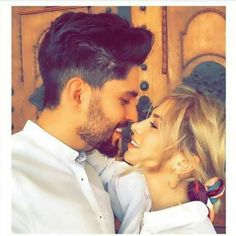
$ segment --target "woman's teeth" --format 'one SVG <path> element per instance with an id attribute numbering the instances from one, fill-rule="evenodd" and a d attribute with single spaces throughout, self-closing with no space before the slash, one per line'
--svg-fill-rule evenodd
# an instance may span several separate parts
<path id="1" fill-rule="evenodd" d="M 139 145 L 133 140 L 131 140 L 131 144 L 137 148 L 139 148 Z"/>

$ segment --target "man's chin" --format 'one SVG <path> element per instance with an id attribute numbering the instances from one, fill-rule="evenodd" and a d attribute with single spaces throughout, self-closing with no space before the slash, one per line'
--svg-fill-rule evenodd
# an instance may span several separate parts
<path id="1" fill-rule="evenodd" d="M 83 149 L 85 152 L 90 152 L 94 150 L 96 148 L 92 147 L 94 146 L 88 145 Z"/>
<path id="2" fill-rule="evenodd" d="M 118 155 L 118 148 L 112 148 L 114 149 L 108 148 L 101 148 L 97 149 L 97 150 L 108 157 L 112 158 Z"/>
<path id="3" fill-rule="evenodd" d="M 117 156 L 119 151 L 119 149 L 117 143 L 114 147 L 110 142 L 107 142 L 100 145 L 101 146 L 96 147 L 97 150 L 108 157 L 112 157 L 110 158 Z"/>
<path id="4" fill-rule="evenodd" d="M 95 149 L 97 150 L 108 157 L 114 157 L 118 155 L 119 153 L 119 147 L 118 142 L 119 144 L 119 139 L 114 139 L 114 136 L 112 136 L 108 139 L 104 141 L 104 139 L 101 141 L 98 140 L 98 137 L 96 140 L 93 136 L 92 138 L 86 136 L 82 138 L 87 142 L 86 150 L 84 149 L 86 152 L 90 152 L 94 150 Z M 105 136 L 104 134 L 103 137 Z M 101 140 L 101 137 L 100 138 Z"/>

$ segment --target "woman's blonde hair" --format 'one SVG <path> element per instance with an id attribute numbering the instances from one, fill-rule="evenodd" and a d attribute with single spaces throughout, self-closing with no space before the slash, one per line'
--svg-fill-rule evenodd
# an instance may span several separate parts
<path id="1" fill-rule="evenodd" d="M 187 86 L 181 85 L 175 89 L 172 93 L 163 100 L 164 102 L 168 100 L 172 101 L 172 105 L 158 127 L 158 131 L 160 135 L 158 142 L 160 146 L 157 155 L 157 165 L 150 168 L 149 171 L 157 171 L 167 160 L 171 158 L 176 151 L 181 151 L 194 168 L 192 180 L 197 180 L 204 184 L 210 179 L 216 176 L 224 180 L 225 180 L 225 106 L 214 97 L 204 95 Z M 147 160 L 141 163 L 138 163 L 136 167 L 142 167 Z M 220 202 L 216 206 L 216 210 L 219 208 Z M 200 160 L 200 162 L 195 160 L 197 156 Z"/>
<path id="2" fill-rule="evenodd" d="M 225 182 L 225 106 L 214 97 L 205 95 L 187 86 L 182 85 L 177 87 L 175 91 L 167 97 L 167 99 L 173 101 L 173 105 L 167 113 L 165 122 L 160 126 L 161 138 L 163 135 L 162 144 L 162 150 L 160 158 L 163 161 L 171 157 L 171 154 L 176 150 L 181 151 L 194 168 L 193 175 L 194 180 L 197 180 L 204 184 L 210 179 L 216 176 L 224 180 Z M 218 211 L 220 206 L 220 200 L 215 205 L 215 210 Z M 199 158 L 200 162 L 195 159 Z"/>
<path id="3" fill-rule="evenodd" d="M 162 133 L 164 135 L 162 151 L 164 150 L 163 154 L 172 150 L 179 150 L 187 157 L 190 162 L 197 163 L 191 159 L 196 156 L 200 158 L 200 164 L 195 165 L 195 178 L 204 183 L 209 179 L 215 176 L 225 179 L 225 106 L 213 97 L 204 95 L 187 86 L 182 85 L 176 88 L 174 92 L 168 96 L 168 100 L 173 101 L 173 105 L 166 115 L 166 119 L 163 126 Z M 166 137 L 168 134 L 169 129 L 169 137 Z"/>

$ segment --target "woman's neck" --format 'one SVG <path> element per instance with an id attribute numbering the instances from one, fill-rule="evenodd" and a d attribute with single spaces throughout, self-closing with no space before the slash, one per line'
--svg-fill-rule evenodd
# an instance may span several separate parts
<path id="1" fill-rule="evenodd" d="M 144 173 L 149 190 L 151 196 L 152 202 L 152 210 L 159 210 L 171 207 L 179 204 L 184 203 L 189 201 L 187 195 L 187 184 L 186 182 L 182 182 L 177 185 L 174 189 L 171 188 L 169 182 L 168 184 L 169 178 L 169 174 L 167 174 L 159 172 L 161 173 Z"/>

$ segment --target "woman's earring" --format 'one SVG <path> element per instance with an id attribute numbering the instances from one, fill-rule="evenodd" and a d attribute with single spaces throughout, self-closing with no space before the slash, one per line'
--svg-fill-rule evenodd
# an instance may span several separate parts
<path id="1" fill-rule="evenodd" d="M 168 181 L 168 185 L 170 189 L 175 189 L 178 185 L 180 181 L 181 180 L 180 175 L 175 173 L 175 169 L 173 169 L 170 173 Z"/>

